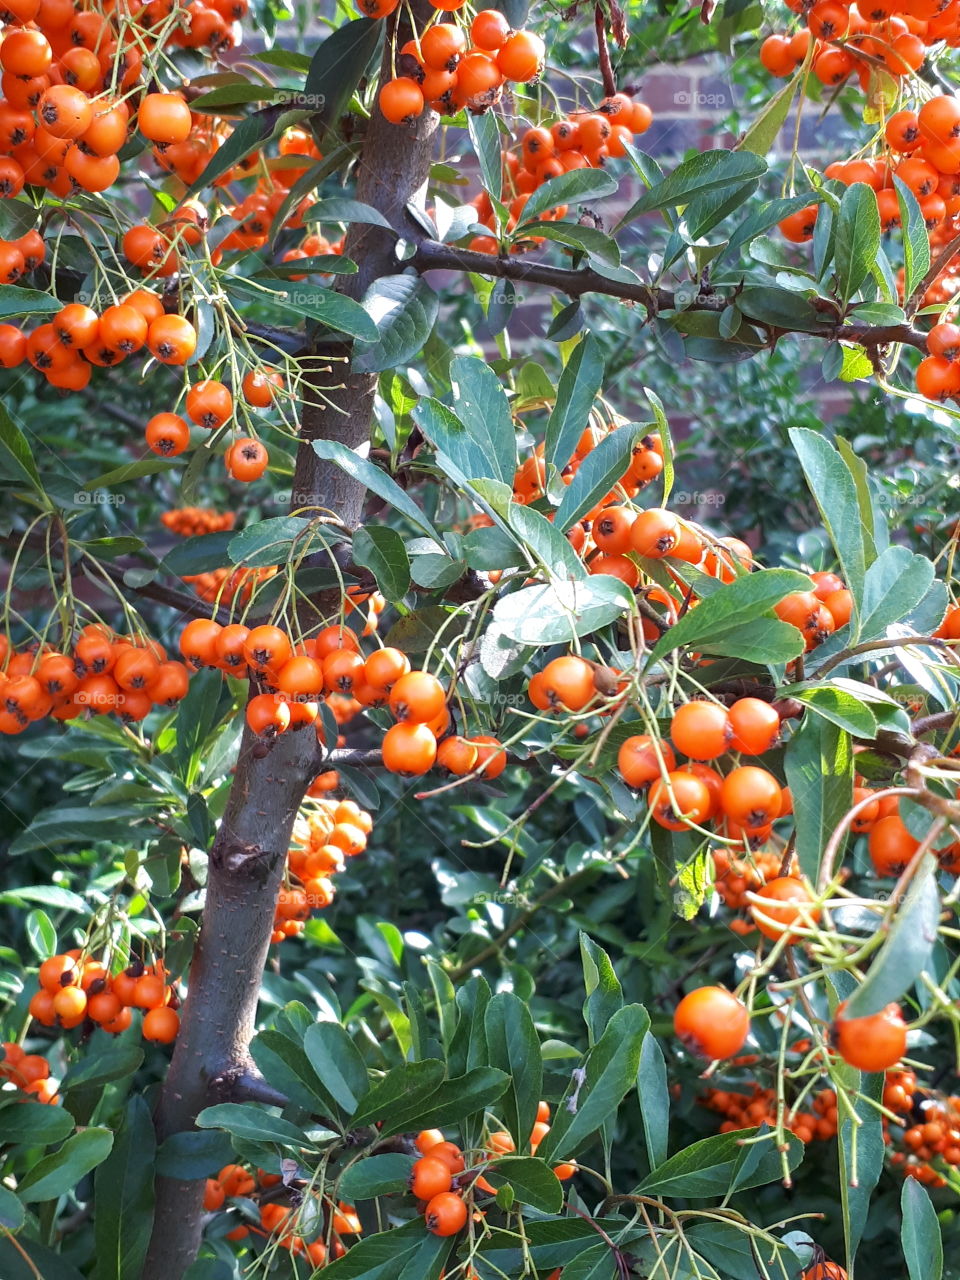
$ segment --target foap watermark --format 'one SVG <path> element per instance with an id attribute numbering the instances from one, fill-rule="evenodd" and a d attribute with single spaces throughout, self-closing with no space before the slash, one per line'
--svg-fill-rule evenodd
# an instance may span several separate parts
<path id="1" fill-rule="evenodd" d="M 79 505 L 104 506 L 123 506 L 126 502 L 126 495 L 113 493 L 103 489 L 79 490 L 73 494 L 74 502 Z"/>
<path id="2" fill-rule="evenodd" d="M 676 491 L 671 494 L 671 503 L 677 505 L 691 505 L 701 507 L 722 507 L 726 501 L 726 495 L 722 492 L 710 490 L 706 491 L 698 491 Z"/>
<path id="3" fill-rule="evenodd" d="M 294 108 L 313 110 L 322 110 L 326 103 L 326 97 L 322 94 L 305 93 L 297 90 L 287 89 L 277 92 L 273 99 L 274 103 Z"/>
<path id="4" fill-rule="evenodd" d="M 505 906 L 518 907 L 526 909 L 531 905 L 530 900 L 525 893 L 519 892 L 496 891 L 494 892 L 479 892 L 470 899 L 468 905 L 479 906 L 490 904 Z"/>
<path id="5" fill-rule="evenodd" d="M 712 109 L 719 109 L 731 105 L 730 94 L 722 93 L 706 93 L 695 90 L 691 91 L 681 90 L 674 94 L 674 103 L 678 106 Z"/>

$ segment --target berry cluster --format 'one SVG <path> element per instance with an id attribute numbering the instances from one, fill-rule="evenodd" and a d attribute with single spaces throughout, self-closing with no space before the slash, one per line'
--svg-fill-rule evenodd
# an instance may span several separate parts
<path id="1" fill-rule="evenodd" d="M 209 603 L 228 605 L 236 601 L 243 604 L 248 603 L 257 585 L 276 575 L 279 566 L 266 566 L 258 568 L 239 567 L 222 568 L 195 575 L 185 575 L 181 581 L 191 586 L 199 598 Z"/>
<path id="2" fill-rule="evenodd" d="M 115 714 L 126 723 L 143 720 L 155 706 L 172 706 L 187 694 L 189 674 L 185 664 L 169 659 L 161 643 L 138 636 L 120 636 L 101 623 L 84 626 L 68 652 L 46 644 L 15 652 L 5 635 L 0 634 L 0 733 L 19 734 L 30 724 L 48 715 L 63 722 L 89 711 L 96 714 Z"/>
<path id="3" fill-rule="evenodd" d="M 325 908 L 334 900 L 335 888 L 330 876 L 343 870 L 346 858 L 355 856 L 365 849 L 374 824 L 371 815 L 351 800 L 321 799 L 299 814 L 293 830 L 294 846 L 288 850 L 285 883 L 279 892 L 271 941 L 276 943 L 301 934 L 312 911 Z M 340 781 L 332 770 L 334 786 Z M 327 787 L 326 779 L 321 785 Z"/>
<path id="4" fill-rule="evenodd" d="M 30 1095 L 35 1101 L 53 1105 L 59 1104 L 58 1083 L 50 1074 L 50 1065 L 45 1055 L 27 1054 L 20 1044 L 13 1042 L 2 1042 L 3 1057 L 0 1061 L 0 1081 L 12 1085 L 22 1093 Z"/>
<path id="5" fill-rule="evenodd" d="M 361 1225 L 353 1206 L 321 1196 L 311 1196 L 321 1210 L 326 1226 L 318 1234 L 315 1215 L 310 1214 L 313 1224 L 309 1230 L 305 1226 L 307 1215 L 292 1205 L 286 1205 L 267 1198 L 282 1187 L 283 1177 L 260 1168 L 253 1173 L 239 1163 L 223 1166 L 215 1178 L 207 1178 L 203 1204 L 208 1213 L 225 1212 L 234 1221 L 238 1217 L 229 1201 L 243 1201 L 244 1216 L 239 1224 L 226 1232 L 226 1239 L 239 1243 L 252 1235 L 265 1239 L 274 1237 L 277 1246 L 319 1267 L 342 1256 L 346 1251 L 340 1237 L 361 1234 Z M 255 1225 L 248 1219 L 251 1208 L 259 1214 L 259 1223 Z"/>
<path id="6" fill-rule="evenodd" d="M 146 1040 L 160 1044 L 173 1042 L 179 1029 L 178 997 L 160 960 L 149 965 L 137 960 L 120 972 L 112 973 L 107 965 L 77 949 L 47 958 L 41 965 L 38 976 L 39 990 L 31 997 L 29 1014 L 44 1027 L 70 1029 L 86 1024 L 98 1026 L 110 1034 L 119 1034 L 130 1027 L 134 1008 L 143 1012 L 141 1031 Z"/>
<path id="7" fill-rule="evenodd" d="M 501 99 L 505 83 L 530 83 L 539 77 L 544 66 L 545 46 L 541 37 L 532 31 L 511 29 L 505 15 L 491 8 L 477 13 L 469 27 L 458 22 L 432 22 L 417 37 L 407 42 L 397 54 L 397 68 L 402 72 L 380 88 L 379 107 L 385 118 L 393 124 L 409 123 L 419 117 L 427 107 L 444 116 L 466 109 L 476 115 L 487 111 Z M 361 9 L 371 17 L 379 17 L 395 8 L 398 0 L 359 0 Z M 446 12 L 462 7 L 444 4 Z"/>
<path id="8" fill-rule="evenodd" d="M 264 624 L 251 629 L 239 623 L 223 627 L 214 620 L 198 619 L 189 622 L 180 637 L 181 654 L 194 667 L 212 667 L 232 676 L 251 676 L 261 689 L 247 703 L 246 718 L 251 731 L 267 741 L 284 732 L 318 724 L 320 700 L 325 699 L 341 724 L 361 710 L 387 706 L 398 721 L 384 732 L 381 761 L 387 770 L 409 776 L 425 775 L 437 761 L 458 776 L 481 770 L 488 779 L 500 775 L 507 761 L 499 741 L 484 734 L 469 739 L 449 734 L 451 723 L 445 688 L 435 676 L 423 670 L 412 670 L 408 657 L 396 648 L 382 647 L 364 657 L 357 634 L 344 626 L 326 626 L 314 636 L 295 642 L 279 627 Z"/>
<path id="9" fill-rule="evenodd" d="M 182 508 L 177 508 L 161 513 L 161 522 L 168 530 L 181 537 L 199 536 L 208 533 L 234 529 L 236 515 L 232 512 L 219 512 L 213 509 L 190 506 Z"/>

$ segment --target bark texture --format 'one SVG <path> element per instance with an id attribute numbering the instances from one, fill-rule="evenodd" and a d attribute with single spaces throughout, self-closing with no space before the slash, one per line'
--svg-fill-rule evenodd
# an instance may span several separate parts
<path id="1" fill-rule="evenodd" d="M 320 763 L 313 733 L 308 731 L 281 736 L 267 755 L 246 730 L 225 815 L 211 853 L 206 901 L 177 1044 L 156 1112 L 158 1139 L 192 1129 L 198 1111 L 215 1102 L 250 1095 L 248 1045 L 254 1031 L 259 988 L 269 944 L 276 897 L 296 812 Z M 318 360 L 306 381 L 293 492 L 298 506 L 327 507 L 351 528 L 359 523 L 366 490 L 331 464 L 320 460 L 310 445 L 314 439 L 332 439 L 357 449 L 369 439 L 377 374 L 348 374 L 349 364 Z M 438 118 L 428 111 L 412 130 L 391 125 L 375 110 L 365 139 L 357 177 L 357 198 L 377 208 L 399 232 L 409 231 L 405 206 L 421 194 L 427 177 Z M 201 1239 L 203 1183 L 160 1178 L 157 1182 L 154 1230 L 142 1280 L 180 1280 L 196 1256 Z M 382 228 L 353 226 L 348 234 L 344 253 L 358 263 L 358 274 L 340 278 L 343 292 L 359 299 L 375 280 L 403 269 L 396 256 L 396 237 Z M 401 28 L 400 44 L 408 37 Z"/>

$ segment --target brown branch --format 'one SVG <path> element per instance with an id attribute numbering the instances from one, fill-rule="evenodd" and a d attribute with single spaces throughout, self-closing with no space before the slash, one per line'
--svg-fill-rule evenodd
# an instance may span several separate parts
<path id="1" fill-rule="evenodd" d="M 573 297 L 594 293 L 641 305 L 650 316 L 677 309 L 675 292 L 639 282 L 613 280 L 588 267 L 563 268 L 515 257 L 491 255 L 423 239 L 409 264 L 421 272 L 432 270 L 452 270 L 543 285 Z M 926 334 L 907 323 L 883 326 L 838 323 L 824 325 L 808 336 L 830 341 L 843 340 L 870 347 L 902 343 L 926 351 Z M 686 310 L 720 313 L 736 298 L 703 292 Z M 748 322 L 777 335 L 788 332 L 748 318 Z"/>
<path id="2" fill-rule="evenodd" d="M 616 93 L 616 83 L 612 67 L 607 39 L 605 14 L 602 4 L 597 3 L 595 7 L 595 27 L 597 39 L 599 64 L 605 96 L 610 97 Z"/>

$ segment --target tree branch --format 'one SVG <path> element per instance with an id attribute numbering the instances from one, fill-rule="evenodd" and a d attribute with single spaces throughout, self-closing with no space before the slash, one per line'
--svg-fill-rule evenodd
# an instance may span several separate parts
<path id="1" fill-rule="evenodd" d="M 455 247 L 431 240 L 422 240 L 410 262 L 417 271 L 452 270 L 543 285 L 573 297 L 594 293 L 641 305 L 649 316 L 678 309 L 675 292 L 638 282 L 613 280 L 589 268 L 562 268 L 517 257 L 497 256 Z M 926 351 L 926 334 L 907 323 L 887 326 L 824 323 L 822 329 L 807 335 L 830 341 L 843 340 L 871 347 L 901 343 Z M 735 299 L 719 294 L 703 293 L 683 310 L 720 312 Z M 754 320 L 748 321 L 772 333 L 786 332 Z"/>

